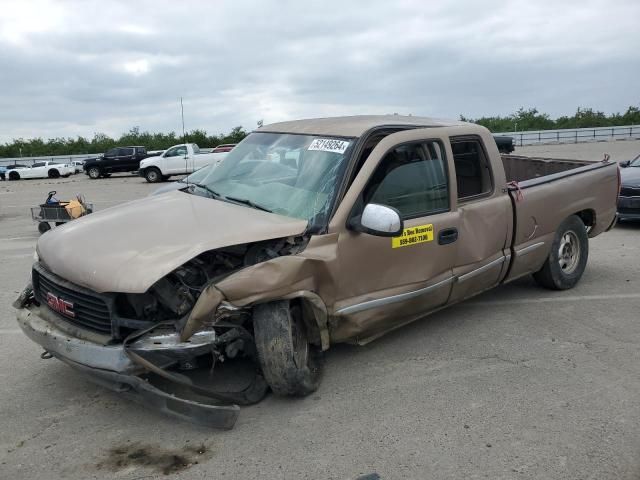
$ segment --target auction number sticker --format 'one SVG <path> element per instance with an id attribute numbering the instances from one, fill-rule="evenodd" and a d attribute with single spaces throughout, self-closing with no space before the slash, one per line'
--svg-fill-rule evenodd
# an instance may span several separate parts
<path id="1" fill-rule="evenodd" d="M 349 146 L 350 142 L 341 140 L 333 139 L 325 139 L 319 138 L 312 141 L 308 148 L 309 151 L 320 151 L 336 153 L 343 154 Z"/>
<path id="2" fill-rule="evenodd" d="M 392 248 L 399 248 L 432 241 L 434 236 L 433 224 L 426 224 L 413 227 L 405 228 L 402 233 L 402 234 L 396 237 L 392 237 Z"/>

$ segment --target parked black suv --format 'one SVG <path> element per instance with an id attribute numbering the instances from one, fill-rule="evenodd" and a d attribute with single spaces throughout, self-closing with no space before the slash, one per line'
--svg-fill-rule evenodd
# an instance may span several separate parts
<path id="1" fill-rule="evenodd" d="M 118 147 L 110 149 L 102 156 L 94 159 L 90 159 L 85 162 L 83 166 L 84 172 L 92 179 L 109 176 L 113 172 L 134 172 L 139 169 L 140 161 L 148 156 L 146 151 L 146 147 L 138 146 L 128 146 L 126 147 Z"/>
<path id="2" fill-rule="evenodd" d="M 513 137 L 505 136 L 493 135 L 497 146 L 500 153 L 505 153 L 507 154 L 513 152 L 515 148 L 514 141 Z"/>

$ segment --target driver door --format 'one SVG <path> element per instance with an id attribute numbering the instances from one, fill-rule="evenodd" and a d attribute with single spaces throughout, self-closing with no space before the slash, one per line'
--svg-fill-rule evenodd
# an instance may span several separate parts
<path id="1" fill-rule="evenodd" d="M 455 210 L 455 181 L 451 180 L 452 164 L 445 146 L 448 139 L 439 137 L 433 129 L 418 129 L 392 134 L 383 139 L 372 152 L 360 170 L 332 221 L 332 226 L 340 229 L 339 223 L 359 214 L 367 203 L 376 203 L 397 209 L 404 223 L 403 235 L 395 237 L 378 236 L 342 228 L 338 240 L 339 278 L 334 314 L 338 319 L 331 337 L 337 340 L 354 340 L 362 343 L 446 304 L 452 289 L 459 217 Z"/>
<path id="2" fill-rule="evenodd" d="M 163 171 L 168 174 L 174 174 L 189 173 L 193 171 L 189 169 L 189 159 L 185 158 L 187 155 L 187 148 L 183 145 L 170 148 L 164 155 L 163 160 L 166 162 Z"/>

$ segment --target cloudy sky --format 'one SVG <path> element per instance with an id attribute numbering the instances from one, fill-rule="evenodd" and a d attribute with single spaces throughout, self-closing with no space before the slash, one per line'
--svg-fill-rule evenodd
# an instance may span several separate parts
<path id="1" fill-rule="evenodd" d="M 610 113 L 640 103 L 640 1 L 458 0 L 454 2 L 397 0 L 351 2 L 330 0 L 230 1 L 94 1 L 0 0 L 0 142 L 19 137 L 91 136 L 96 132 L 118 135 L 133 126 L 152 131 L 180 131 L 179 97 L 184 97 L 186 128 L 222 133 L 239 124 L 251 130 L 261 118 L 266 123 L 296 118 L 369 113 L 403 113 L 450 118 L 511 113 L 521 106 L 537 108 L 554 116 L 574 113 L 577 106 L 589 106 Z"/>

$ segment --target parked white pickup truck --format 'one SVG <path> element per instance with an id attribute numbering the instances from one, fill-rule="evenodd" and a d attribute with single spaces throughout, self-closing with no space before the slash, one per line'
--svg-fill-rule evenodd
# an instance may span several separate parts
<path id="1" fill-rule="evenodd" d="M 176 145 L 168 149 L 161 155 L 147 158 L 141 161 L 139 171 L 139 175 L 144 177 L 149 183 L 155 183 L 162 180 L 166 180 L 173 175 L 189 174 L 205 166 L 219 162 L 226 156 L 228 152 L 211 153 L 201 153 L 197 144 L 189 143 Z"/>
<path id="2" fill-rule="evenodd" d="M 76 168 L 72 165 L 55 163 L 57 162 L 47 161 L 49 162 L 35 162 L 32 166 L 15 168 L 8 171 L 8 179 L 11 180 L 29 179 L 40 178 L 50 178 L 67 177 L 74 173 Z"/>

